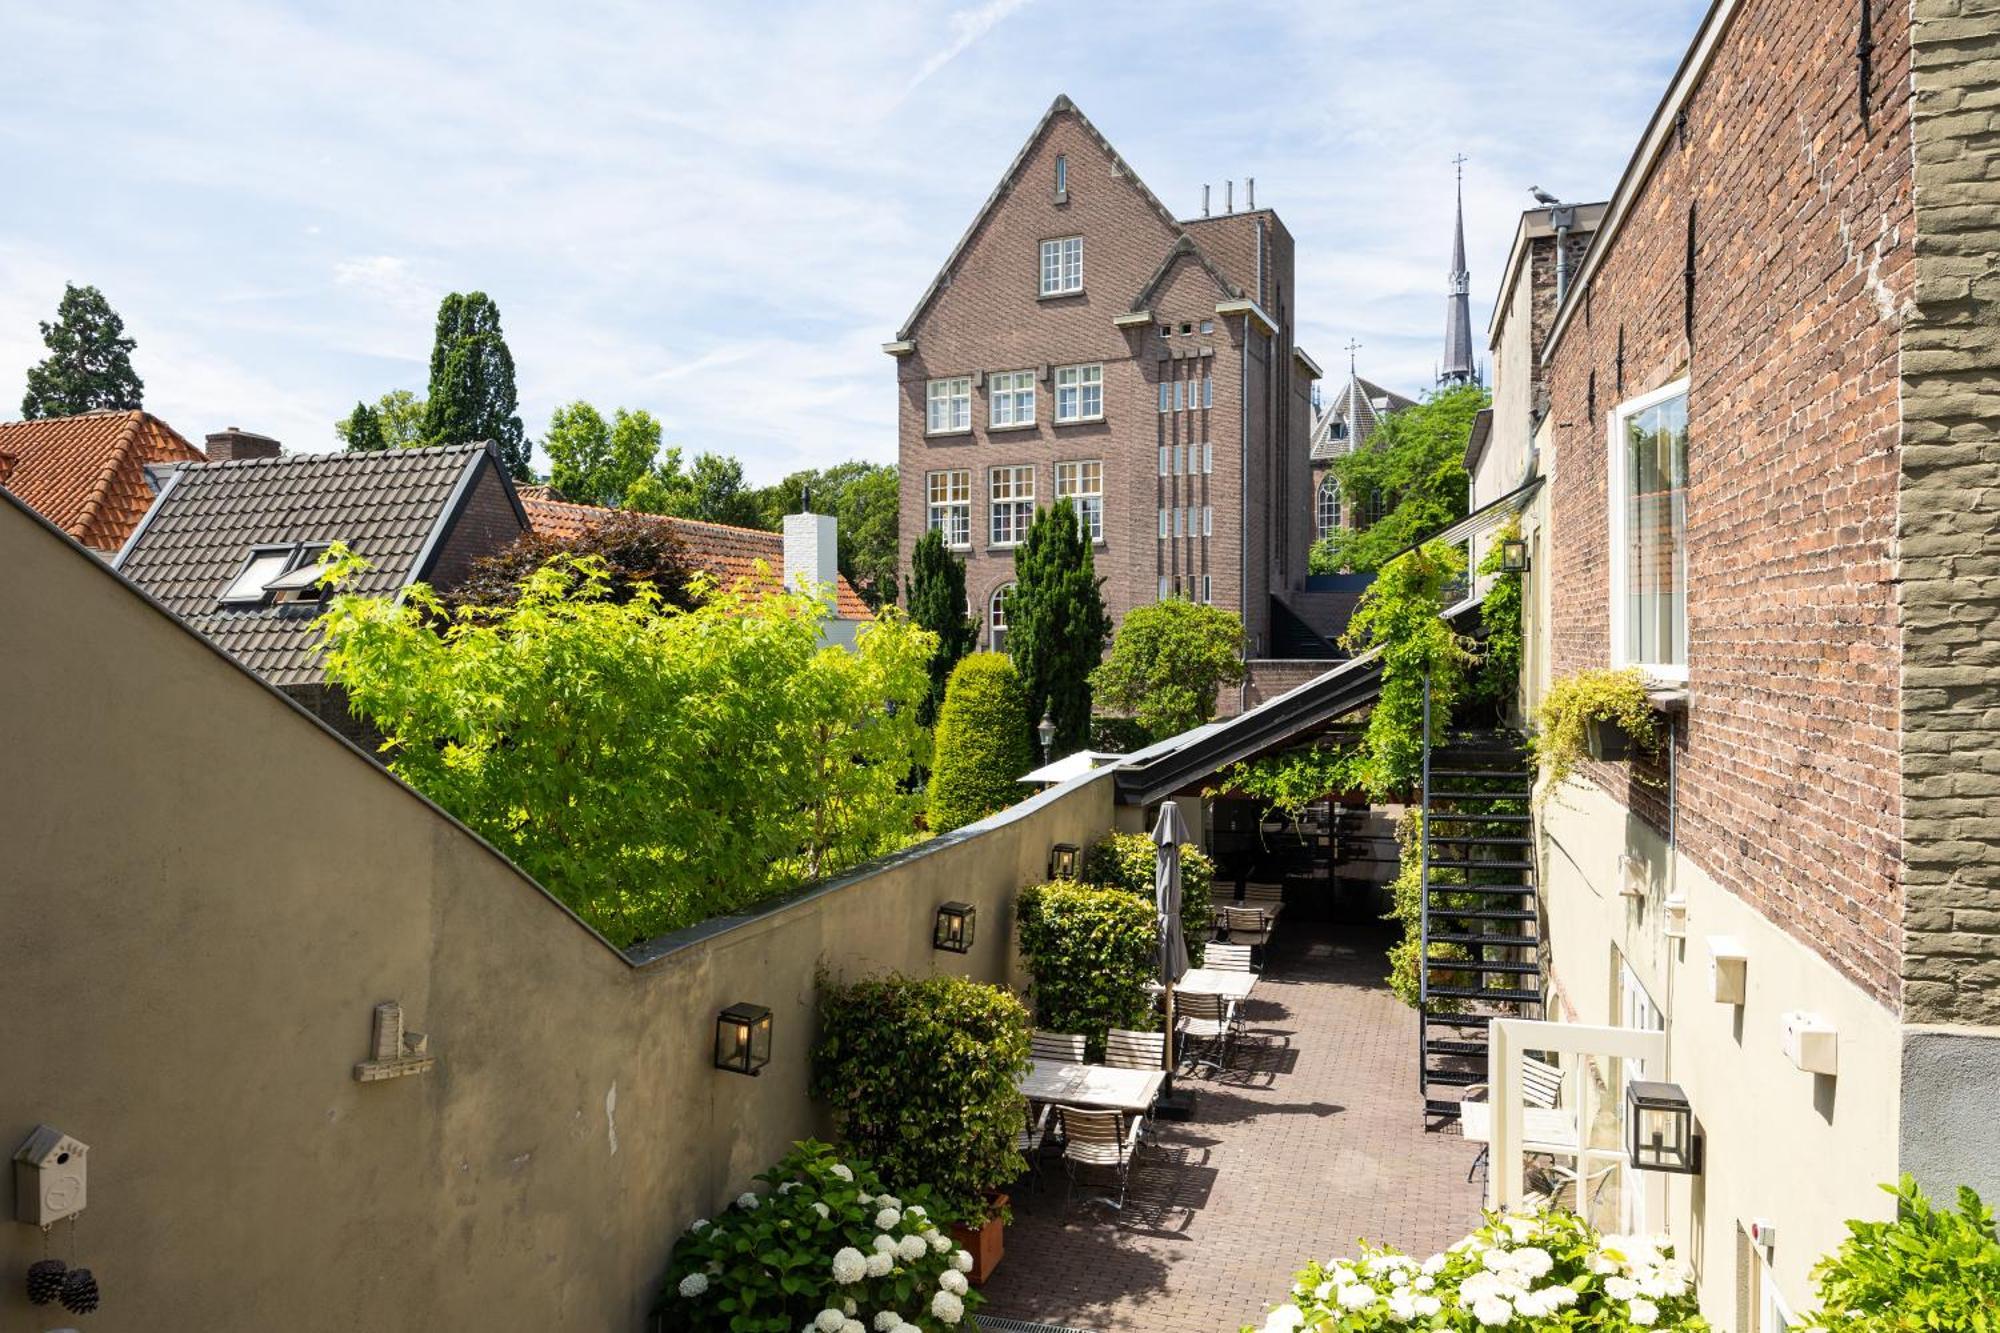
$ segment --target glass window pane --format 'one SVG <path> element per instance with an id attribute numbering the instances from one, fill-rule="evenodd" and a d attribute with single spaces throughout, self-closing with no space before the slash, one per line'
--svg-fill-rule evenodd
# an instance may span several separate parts
<path id="1" fill-rule="evenodd" d="M 1626 518 L 1625 584 L 1626 650 L 1632 662 L 1675 666 L 1685 663 L 1685 497 L 1687 428 L 1685 396 L 1679 396 L 1626 418 Z"/>

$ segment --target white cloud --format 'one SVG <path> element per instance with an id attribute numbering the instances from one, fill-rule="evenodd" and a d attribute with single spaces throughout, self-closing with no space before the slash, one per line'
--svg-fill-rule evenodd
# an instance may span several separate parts
<path id="1" fill-rule="evenodd" d="M 905 87 L 905 93 L 911 92 L 946 65 L 969 48 L 1001 21 L 1024 6 L 1028 0 L 986 0 L 982 3 L 950 15 L 951 39 L 947 45 L 926 59 Z"/>

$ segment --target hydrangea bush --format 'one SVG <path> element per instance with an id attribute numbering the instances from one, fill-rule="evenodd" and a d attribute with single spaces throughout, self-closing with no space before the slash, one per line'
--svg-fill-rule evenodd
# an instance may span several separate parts
<path id="1" fill-rule="evenodd" d="M 1663 1238 L 1600 1236 L 1585 1220 L 1561 1210 L 1489 1212 L 1485 1225 L 1444 1252 L 1420 1262 L 1393 1249 L 1364 1245 L 1358 1258 L 1311 1264 L 1298 1274 L 1290 1300 L 1270 1311 L 1262 1333 L 1361 1333 L 1368 1330 L 1586 1329 L 1612 1333 L 1641 1329 L 1707 1330 L 1698 1312 L 1689 1275 Z"/>
<path id="2" fill-rule="evenodd" d="M 977 1328 L 968 1316 L 983 1299 L 968 1286 L 973 1256 L 953 1245 L 925 1190 L 889 1194 L 867 1162 L 839 1158 L 830 1146 L 808 1139 L 757 1179 L 767 1188 L 744 1193 L 718 1218 L 697 1220 L 677 1243 L 658 1307 L 669 1329 L 751 1333 L 949 1333 Z"/>

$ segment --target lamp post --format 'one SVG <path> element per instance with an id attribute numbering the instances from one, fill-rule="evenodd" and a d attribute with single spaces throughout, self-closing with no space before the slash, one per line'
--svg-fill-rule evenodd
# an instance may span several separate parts
<path id="1" fill-rule="evenodd" d="M 1044 765 L 1052 761 L 1051 751 L 1056 729 L 1050 715 L 1046 712 L 1037 727 L 1037 731 L 1042 749 Z"/>

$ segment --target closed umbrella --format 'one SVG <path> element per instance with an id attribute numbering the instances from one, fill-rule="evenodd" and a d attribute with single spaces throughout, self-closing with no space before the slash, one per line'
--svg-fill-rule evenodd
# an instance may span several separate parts
<path id="1" fill-rule="evenodd" d="M 1155 890 L 1160 946 L 1161 979 L 1165 990 L 1164 1011 L 1167 1038 L 1165 1044 L 1165 1069 L 1170 1076 L 1175 1064 L 1173 1045 L 1174 1019 L 1173 987 L 1190 965 L 1181 922 L 1182 885 L 1179 847 L 1186 838 L 1186 827 L 1176 802 L 1169 800 L 1162 804 L 1153 834 L 1156 850 Z"/>

